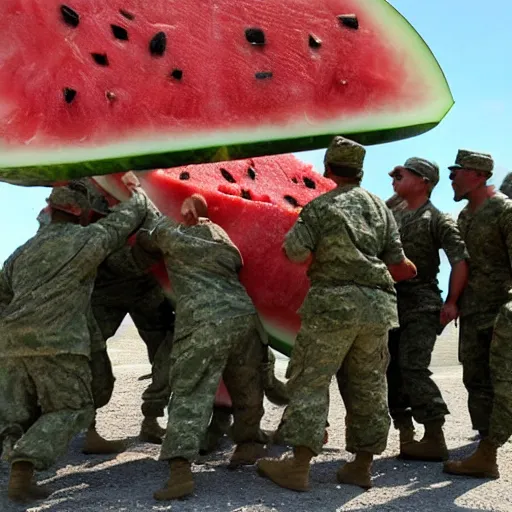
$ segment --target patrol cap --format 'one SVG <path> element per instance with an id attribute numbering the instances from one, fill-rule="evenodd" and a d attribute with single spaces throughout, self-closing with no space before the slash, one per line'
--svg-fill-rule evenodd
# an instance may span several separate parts
<path id="1" fill-rule="evenodd" d="M 69 181 L 68 187 L 72 190 L 82 193 L 87 199 L 89 203 L 89 209 L 94 211 L 102 215 L 107 215 L 109 212 L 109 206 L 107 198 L 103 195 L 91 179 L 87 178 L 80 179 Z"/>
<path id="2" fill-rule="evenodd" d="M 465 169 L 473 170 L 483 172 L 492 175 L 494 167 L 494 162 L 492 156 L 486 153 L 481 153 L 469 150 L 459 149 L 457 155 L 454 165 L 448 167 L 450 170 Z"/>
<path id="3" fill-rule="evenodd" d="M 326 151 L 324 158 L 324 164 L 328 165 L 332 164 L 350 171 L 350 170 L 355 171 L 352 176 L 362 175 L 363 166 L 366 150 L 363 146 L 353 141 L 340 136 L 334 137 Z"/>
<path id="4" fill-rule="evenodd" d="M 84 212 L 90 209 L 90 204 L 86 196 L 81 192 L 74 190 L 67 186 L 61 186 L 57 187 L 54 187 L 47 201 L 48 205 L 53 209 L 60 210 L 78 217 Z"/>
<path id="5" fill-rule="evenodd" d="M 426 159 L 421 158 L 417 157 L 412 157 L 407 159 L 403 166 L 406 169 L 426 179 L 431 182 L 435 186 L 439 181 L 439 168 L 437 164 Z M 393 170 L 390 174 L 392 175 Z"/>

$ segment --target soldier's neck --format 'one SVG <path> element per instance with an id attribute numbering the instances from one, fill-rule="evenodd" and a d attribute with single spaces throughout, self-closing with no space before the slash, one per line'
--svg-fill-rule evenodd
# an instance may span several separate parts
<path id="1" fill-rule="evenodd" d="M 477 210 L 481 206 L 490 198 L 496 195 L 496 191 L 494 186 L 484 185 L 473 190 L 467 194 L 468 204 L 469 210 L 473 212 Z"/>

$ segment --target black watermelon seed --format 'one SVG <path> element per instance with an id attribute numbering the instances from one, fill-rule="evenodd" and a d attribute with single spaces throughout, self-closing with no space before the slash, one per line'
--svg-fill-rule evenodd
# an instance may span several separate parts
<path id="1" fill-rule="evenodd" d="M 77 91 L 71 88 L 65 87 L 62 92 L 65 100 L 68 104 L 72 103 L 75 97 L 76 97 Z"/>
<path id="2" fill-rule="evenodd" d="M 183 75 L 183 71 L 180 69 L 175 69 L 170 73 L 171 77 L 177 80 L 181 80 Z"/>
<path id="3" fill-rule="evenodd" d="M 316 189 L 316 183 L 311 179 L 307 177 L 303 177 L 303 180 L 306 187 L 312 189 Z"/>
<path id="4" fill-rule="evenodd" d="M 190 173 L 186 171 L 185 171 L 181 173 L 179 177 L 180 180 L 189 180 L 190 178 Z"/>
<path id="5" fill-rule="evenodd" d="M 108 66 L 109 64 L 108 58 L 106 54 L 94 53 L 91 54 L 91 55 L 93 59 L 98 65 L 103 66 Z"/>
<path id="6" fill-rule="evenodd" d="M 284 198 L 285 200 L 293 206 L 296 207 L 300 206 L 299 205 L 298 201 L 293 197 L 289 195 L 285 195 Z"/>
<path id="7" fill-rule="evenodd" d="M 260 80 L 272 78 L 273 74 L 274 73 L 266 71 L 264 72 L 259 72 L 255 73 L 255 78 Z"/>
<path id="8" fill-rule="evenodd" d="M 135 16 L 129 12 L 125 10 L 121 9 L 120 8 L 119 12 L 122 16 L 129 20 L 134 20 L 135 18 Z"/>
<path id="9" fill-rule="evenodd" d="M 167 38 L 165 32 L 158 32 L 151 40 L 149 46 L 150 53 L 154 56 L 163 56 L 166 50 Z"/>
<path id="10" fill-rule="evenodd" d="M 265 43 L 265 35 L 262 29 L 258 28 L 249 28 L 245 30 L 245 35 L 248 42 L 253 45 L 260 46 L 264 45 Z"/>
<path id="11" fill-rule="evenodd" d="M 227 181 L 231 183 L 236 183 L 236 181 L 235 179 L 230 172 L 223 168 L 220 169 L 222 175 L 226 180 Z"/>
<path id="12" fill-rule="evenodd" d="M 293 177 L 295 178 L 292 178 L 292 182 L 296 184 L 298 184 L 298 182 L 297 178 Z"/>
<path id="13" fill-rule="evenodd" d="M 252 200 L 252 196 L 250 192 L 251 191 L 246 190 L 242 190 L 241 193 L 241 197 L 247 200 Z"/>
<path id="14" fill-rule="evenodd" d="M 76 27 L 79 25 L 80 19 L 78 13 L 71 8 L 65 5 L 61 5 L 60 9 L 62 17 L 65 23 L 69 25 L 69 26 Z"/>
<path id="15" fill-rule="evenodd" d="M 356 29 L 356 31 L 359 27 L 358 17 L 354 14 L 348 14 L 346 15 L 339 15 L 338 18 L 341 24 L 349 28 Z"/>
<path id="16" fill-rule="evenodd" d="M 312 34 L 309 34 L 309 47 L 316 49 L 321 47 L 322 43 L 322 42 L 319 38 Z"/>
<path id="17" fill-rule="evenodd" d="M 253 167 L 249 167 L 247 171 L 248 174 L 251 179 L 254 180 L 256 179 L 256 172 L 254 168 Z"/>
<path id="18" fill-rule="evenodd" d="M 127 30 L 122 27 L 115 25 L 112 24 L 111 27 L 114 37 L 120 40 L 127 40 L 129 39 Z"/>

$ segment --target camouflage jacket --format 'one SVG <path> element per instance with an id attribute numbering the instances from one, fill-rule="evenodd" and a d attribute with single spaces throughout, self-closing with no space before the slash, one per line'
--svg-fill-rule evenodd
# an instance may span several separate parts
<path id="1" fill-rule="evenodd" d="M 69 223 L 53 223 L 40 229 L 37 234 L 16 251 L 5 263 L 0 276 L 0 295 L 2 302 L 0 321 L 0 357 L 19 357 L 43 355 L 74 354 L 89 356 L 91 343 L 89 325 L 91 316 L 90 299 L 98 266 L 110 253 L 126 243 L 126 239 L 142 222 L 146 213 L 146 198 L 135 193 L 133 198 L 115 207 L 110 215 L 99 221 L 86 227 Z"/>
<path id="2" fill-rule="evenodd" d="M 338 187 L 307 204 L 301 212 L 299 218 L 286 237 L 284 247 L 289 259 L 296 261 L 304 261 L 311 252 L 314 258 L 307 271 L 311 284 L 310 292 L 300 310 L 301 315 L 317 314 L 320 308 L 327 312 L 339 308 L 346 291 L 341 289 L 347 286 L 365 287 L 368 300 L 375 303 L 375 322 L 396 325 L 396 297 L 393 280 L 387 269 L 387 265 L 401 263 L 405 258 L 396 223 L 391 212 L 381 199 L 356 185 Z M 378 290 L 385 293 L 372 294 L 371 290 Z"/>
<path id="3" fill-rule="evenodd" d="M 461 235 L 465 242 L 470 256 L 469 263 L 469 280 L 461 301 L 461 317 L 477 313 L 493 312 L 497 313 L 500 307 L 511 299 L 512 279 L 511 259 L 512 253 L 512 203 L 504 194 L 498 193 L 486 201 L 477 211 L 471 212 L 467 205 L 460 214 L 458 220 Z"/>
<path id="4" fill-rule="evenodd" d="M 181 339 L 206 323 L 219 321 L 228 318 L 257 313 L 255 308 L 245 289 L 239 280 L 238 274 L 243 265 L 241 255 L 224 230 L 207 219 L 201 219 L 196 226 L 184 226 L 164 216 L 152 231 L 141 230 L 138 235 L 139 242 L 149 251 L 159 248 L 163 253 L 171 285 L 175 298 L 176 321 L 175 326 L 175 340 Z"/>
<path id="5" fill-rule="evenodd" d="M 417 277 L 397 284 L 398 307 L 400 319 L 408 315 L 420 312 L 439 311 L 442 306 L 441 292 L 438 286 L 438 276 L 440 264 L 439 249 L 443 250 L 452 266 L 469 257 L 456 222 L 448 215 L 441 212 L 428 200 L 424 205 L 415 210 L 393 210 L 394 216 L 398 226 L 405 254 L 417 267 Z"/>
<path id="6" fill-rule="evenodd" d="M 512 198 L 512 172 L 511 172 L 507 174 L 507 175 L 504 179 L 500 188 L 500 192 L 501 192 L 510 198 Z"/>

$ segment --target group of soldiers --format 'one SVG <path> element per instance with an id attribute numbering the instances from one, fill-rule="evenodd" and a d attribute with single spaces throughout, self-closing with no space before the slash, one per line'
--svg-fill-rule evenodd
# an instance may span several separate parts
<path id="1" fill-rule="evenodd" d="M 449 174 L 456 201 L 468 200 L 456 223 L 432 204 L 430 196 L 439 179 L 439 166 L 423 158 L 410 158 L 390 172 L 395 195 L 386 203 L 361 187 L 365 148 L 343 137 L 335 137 L 324 155 L 325 174 L 337 187 L 305 205 L 282 247 L 290 262 L 309 263 L 310 290 L 300 310 L 301 326 L 286 373 L 286 385 L 274 377 L 274 360 L 253 303 L 238 278 L 243 259 L 226 232 L 208 218 L 208 203 L 197 193 L 183 201 L 180 223 L 162 215 L 149 200 L 133 176 L 124 181 L 132 197 L 112 207 L 93 180 L 78 180 L 52 190 L 45 210 L 39 216 L 40 230 L 6 261 L 0 273 L 0 449 L 10 468 L 8 495 L 13 501 L 32 501 L 50 496 L 51 490 L 36 483 L 35 472 L 52 466 L 78 432 L 86 430 L 83 453 L 118 453 L 127 447 L 123 440 L 107 441 L 95 429 L 95 411 L 109 402 L 115 381 L 105 344 L 128 314 L 132 317 L 152 362 L 151 382 L 142 397 L 141 440 L 162 445 L 160 459 L 169 461 L 170 479 L 153 495 L 157 500 L 179 499 L 194 492 L 192 464 L 201 451 L 209 452 L 228 428 L 236 446 L 228 467 L 257 464 L 259 474 L 288 489 L 308 491 L 311 459 L 323 449 L 329 405 L 329 386 L 334 375 L 346 408 L 346 449 L 356 456 L 337 470 L 337 482 L 370 488 L 373 457 L 385 450 L 392 417 L 400 437 L 399 456 L 408 460 L 443 461 L 446 473 L 498 479 L 497 450 L 512 435 L 512 271 L 512 201 L 487 183 L 495 167 L 491 155 L 460 149 Z M 475 453 L 463 461 L 450 461 L 443 430 L 447 407 L 428 369 L 436 338 L 450 321 L 460 319 L 459 353 L 472 424 L 481 437 Z M 264 396 L 286 407 L 277 432 L 269 434 L 260 430 Z M 445 252 L 452 267 L 447 297 L 443 303 L 438 283 L 440 248 Z M 170 303 L 152 272 L 153 266 L 163 261 L 176 299 Z M 215 395 L 222 378 L 232 399 L 232 408 L 214 408 Z M 280 442 L 294 449 L 281 459 L 265 458 L 267 443 Z M 416 441 L 414 422 L 424 425 L 424 436 Z M 512 173 L 501 187 L 506 194 L 512 191 Z M 158 424 L 168 406 L 167 428 Z"/>

